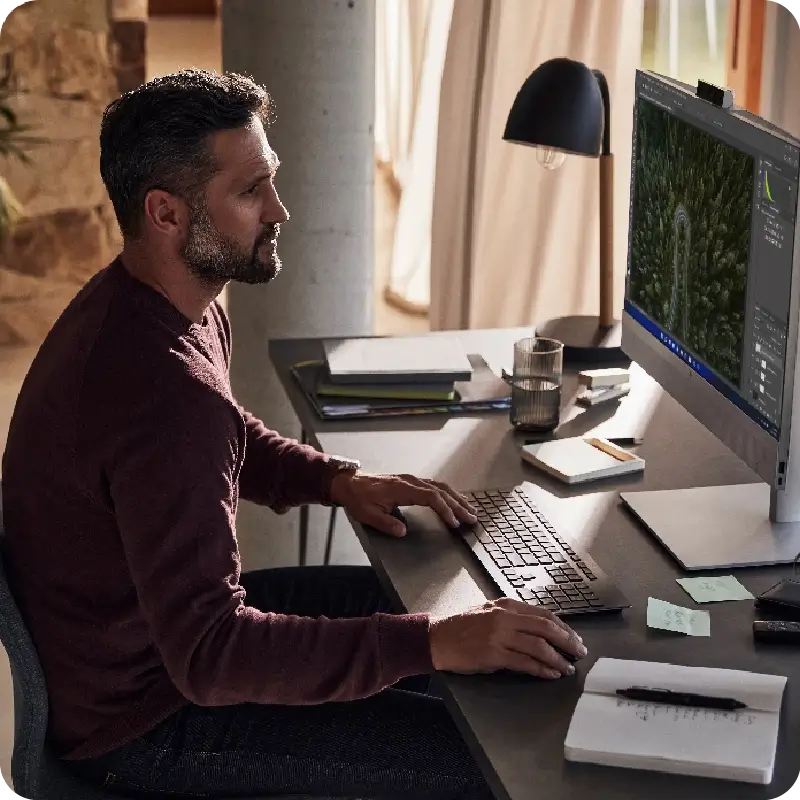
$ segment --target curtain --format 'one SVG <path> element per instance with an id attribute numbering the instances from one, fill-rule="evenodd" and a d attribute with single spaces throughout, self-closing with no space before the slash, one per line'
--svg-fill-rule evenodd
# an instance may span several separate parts
<path id="1" fill-rule="evenodd" d="M 537 165 L 535 150 L 502 141 L 505 122 L 517 91 L 534 68 L 551 57 L 568 56 L 602 70 L 609 81 L 612 109 L 612 149 L 616 156 L 614 203 L 615 308 L 621 309 L 626 267 L 631 138 L 635 75 L 641 57 L 642 0 L 458 0 L 454 7 L 441 90 L 432 233 L 430 322 L 433 330 L 529 325 L 540 319 L 572 314 L 597 314 L 599 309 L 599 166 L 597 160 L 570 157 L 560 169 L 548 172 Z"/>
<path id="2" fill-rule="evenodd" d="M 764 53 L 764 66 L 762 75 L 761 108 L 761 115 L 796 137 L 800 137 L 800 105 L 796 101 L 796 77 L 800 72 L 800 26 L 797 19 L 787 7 L 776 2 L 768 2 L 766 11 Z M 800 16 L 800 7 L 794 12 Z"/>
<path id="3" fill-rule="evenodd" d="M 454 0 L 379 0 L 376 7 L 376 153 L 378 168 L 386 175 L 395 194 L 397 212 L 388 283 L 384 290 L 388 300 L 409 310 L 426 312 L 429 302 L 430 272 L 430 241 L 437 140 L 439 94 Z"/>

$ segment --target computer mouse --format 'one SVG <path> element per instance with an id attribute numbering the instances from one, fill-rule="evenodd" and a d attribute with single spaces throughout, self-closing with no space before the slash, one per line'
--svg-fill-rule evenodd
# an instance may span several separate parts
<path id="1" fill-rule="evenodd" d="M 395 507 L 388 511 L 389 515 L 393 517 L 400 522 L 407 528 L 408 526 L 408 522 L 406 517 L 399 507 Z"/>
<path id="2" fill-rule="evenodd" d="M 551 643 L 551 647 L 570 664 L 574 664 L 578 662 L 578 658 L 570 653 L 566 652 L 556 645 Z"/>

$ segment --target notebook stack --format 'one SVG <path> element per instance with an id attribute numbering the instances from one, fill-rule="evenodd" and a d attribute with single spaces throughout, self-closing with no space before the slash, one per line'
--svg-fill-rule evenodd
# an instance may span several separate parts
<path id="1" fill-rule="evenodd" d="M 291 371 L 321 418 L 338 419 L 473 411 L 508 410 L 510 401 L 509 389 L 505 382 L 494 374 L 481 356 L 466 354 L 456 337 L 400 337 L 396 338 L 371 338 L 324 342 L 325 360 L 296 364 Z"/>

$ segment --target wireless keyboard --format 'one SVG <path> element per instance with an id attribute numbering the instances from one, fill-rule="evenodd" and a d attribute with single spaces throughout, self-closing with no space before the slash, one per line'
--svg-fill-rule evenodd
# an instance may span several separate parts
<path id="1" fill-rule="evenodd" d="M 564 540 L 520 486 L 508 491 L 491 491 L 467 493 L 468 498 L 478 510 L 478 523 L 470 528 L 461 528 L 460 535 L 500 591 L 506 596 L 548 609 L 560 616 L 616 611 L 629 607 L 630 603 L 589 556 Z"/>

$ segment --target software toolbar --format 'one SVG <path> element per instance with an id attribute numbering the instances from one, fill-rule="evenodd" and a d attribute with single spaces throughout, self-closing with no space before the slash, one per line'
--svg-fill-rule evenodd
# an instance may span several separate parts
<path id="1" fill-rule="evenodd" d="M 753 317 L 753 334 L 750 340 L 752 351 L 744 387 L 748 393 L 755 408 L 776 425 L 780 423 L 781 399 L 783 391 L 787 326 L 760 306 L 756 304 Z"/>

